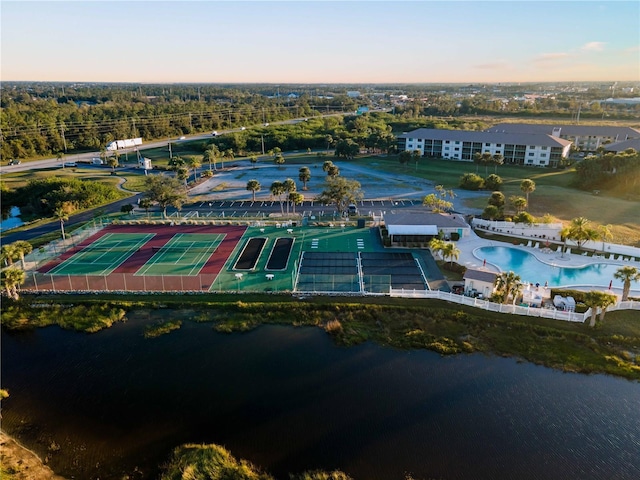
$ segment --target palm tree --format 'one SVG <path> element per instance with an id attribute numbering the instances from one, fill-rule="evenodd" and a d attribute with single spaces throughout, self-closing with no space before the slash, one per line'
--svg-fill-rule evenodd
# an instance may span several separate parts
<path id="1" fill-rule="evenodd" d="M 495 283 L 496 288 L 503 296 L 503 304 L 507 303 L 509 296 L 513 296 L 514 304 L 518 294 L 522 288 L 521 277 L 512 271 L 500 273 L 496 278 Z"/>
<path id="2" fill-rule="evenodd" d="M 536 186 L 534 181 L 530 179 L 523 179 L 520 184 L 520 188 L 521 190 L 525 195 L 526 196 L 527 204 L 529 203 L 529 194 L 535 191 Z"/>
<path id="3" fill-rule="evenodd" d="M 211 144 L 203 153 L 203 161 L 209 163 L 209 169 L 210 171 L 216 170 L 216 161 L 220 154 L 218 147 L 215 144 Z M 213 165 L 213 170 L 212 169 L 212 163 Z"/>
<path id="4" fill-rule="evenodd" d="M 275 181 L 271 184 L 270 189 L 270 194 L 277 197 L 280 204 L 281 210 L 281 214 L 284 215 L 284 211 L 282 203 L 282 195 L 284 192 L 284 186 L 282 182 L 278 181 Z"/>
<path id="5" fill-rule="evenodd" d="M 497 166 L 499 165 L 503 165 L 504 163 L 504 156 L 501 154 L 495 154 L 494 156 L 493 154 L 492 160 L 494 164 L 494 173 L 497 174 Z"/>
<path id="6" fill-rule="evenodd" d="M 590 227 L 590 221 L 583 217 L 577 217 L 572 220 L 568 228 L 568 232 L 567 239 L 577 242 L 576 243 L 579 249 L 588 241 L 594 241 L 599 239 L 600 235 L 598 231 Z"/>
<path id="7" fill-rule="evenodd" d="M 608 225 L 601 225 L 598 227 L 598 231 L 601 241 L 602 239 L 603 244 L 602 248 L 603 254 L 605 250 L 605 242 L 613 239 L 613 235 L 611 231 L 612 225 L 610 224 L 606 224 Z"/>
<path id="8" fill-rule="evenodd" d="M 26 269 L 25 260 L 25 256 L 32 252 L 33 246 L 27 241 L 20 240 L 11 244 L 14 246 L 16 254 L 20 257 L 23 269 Z"/>
<path id="9" fill-rule="evenodd" d="M 223 155 L 222 156 L 222 160 L 227 159 L 228 161 L 232 161 L 235 157 L 234 153 L 232 149 L 228 149 L 226 150 L 225 150 Z M 222 167 L 224 170 L 224 160 L 222 163 Z"/>
<path id="10" fill-rule="evenodd" d="M 67 211 L 63 206 L 58 206 L 53 213 L 54 213 L 54 217 L 58 219 L 60 221 L 60 225 L 62 236 L 63 241 L 67 239 L 66 238 L 64 227 L 64 224 L 69 218 Z"/>
<path id="11" fill-rule="evenodd" d="M 605 292 L 595 290 L 586 293 L 584 299 L 584 303 L 591 308 L 591 314 L 589 326 L 594 328 L 596 321 L 596 316 L 598 308 L 602 308 L 600 315 L 600 320 L 603 321 L 608 306 L 615 304 L 617 299 L 615 295 Z"/>
<path id="12" fill-rule="evenodd" d="M 254 155 L 253 154 L 250 158 L 250 161 L 253 166 L 254 164 L 254 169 L 255 167 L 255 166 L 258 162 L 258 156 Z"/>
<path id="13" fill-rule="evenodd" d="M 184 182 L 184 186 L 186 190 L 187 188 L 187 182 L 189 174 L 189 170 L 185 167 L 179 167 L 176 172 L 176 176 L 180 181 Z"/>
<path id="14" fill-rule="evenodd" d="M 6 291 L 8 297 L 13 298 L 17 300 L 19 297 L 17 289 L 24 282 L 26 277 L 25 272 L 16 268 L 7 268 L 2 271 L 1 279 L 2 281 L 2 285 Z"/>
<path id="15" fill-rule="evenodd" d="M 289 193 L 289 201 L 293 207 L 293 213 L 295 216 L 295 206 L 298 205 L 302 204 L 304 200 L 304 195 L 298 192 L 293 192 Z"/>
<path id="16" fill-rule="evenodd" d="M 448 257 L 450 260 L 450 267 L 453 263 L 453 259 L 458 259 L 460 254 L 460 250 L 456 247 L 454 243 L 450 242 L 445 242 L 442 248 L 442 254 L 445 261 Z"/>
<path id="17" fill-rule="evenodd" d="M 304 183 L 303 184 L 303 190 L 307 190 L 307 183 L 311 178 L 311 173 L 309 168 L 307 167 L 303 167 L 299 169 L 299 180 Z"/>
<path id="18" fill-rule="evenodd" d="M 432 238 L 429 244 L 432 254 L 437 255 L 442 255 L 442 253 L 445 243 L 444 241 L 436 237 Z M 444 256 L 443 259 L 444 261 Z"/>
<path id="19" fill-rule="evenodd" d="M 284 192 L 282 192 L 287 194 L 287 214 L 289 214 L 289 198 L 290 193 L 295 192 L 296 192 L 297 188 L 297 187 L 294 180 L 290 178 L 287 178 L 283 183 Z"/>
<path id="20" fill-rule="evenodd" d="M 519 196 L 511 196 L 509 199 L 510 202 L 515 209 L 517 213 L 524 212 L 528 205 L 528 201 L 523 197 Z"/>
<path id="21" fill-rule="evenodd" d="M 624 282 L 623 286 L 622 301 L 627 301 L 629 294 L 632 281 L 640 282 L 640 271 L 638 268 L 630 266 L 625 266 L 618 269 L 613 275 L 615 279 L 621 280 Z"/>
<path id="22" fill-rule="evenodd" d="M 153 202 L 150 198 L 146 197 L 142 197 L 140 201 L 139 206 L 144 209 L 148 217 L 149 211 L 149 207 L 150 209 L 153 204 Z"/>
<path id="23" fill-rule="evenodd" d="M 274 163 L 280 167 L 285 163 L 285 159 L 283 155 L 281 153 L 277 153 L 274 158 Z"/>
<path id="24" fill-rule="evenodd" d="M 194 183 L 197 179 L 197 169 L 201 166 L 201 162 L 197 156 L 193 156 L 189 157 L 188 162 L 189 168 L 193 171 L 194 177 Z"/>
<path id="25" fill-rule="evenodd" d="M 254 179 L 248 181 L 246 186 L 246 190 L 251 191 L 253 200 L 255 203 L 255 193 L 261 190 L 261 185 L 259 181 Z"/>
<path id="26" fill-rule="evenodd" d="M 18 253 L 14 243 L 1 246 L 0 255 L 7 266 L 13 265 L 14 260 L 18 258 Z"/>

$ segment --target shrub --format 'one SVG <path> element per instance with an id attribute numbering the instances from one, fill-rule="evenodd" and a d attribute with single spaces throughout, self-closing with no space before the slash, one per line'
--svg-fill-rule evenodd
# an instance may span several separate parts
<path id="1" fill-rule="evenodd" d="M 503 182 L 502 178 L 498 175 L 494 174 L 490 174 L 485 180 L 485 188 L 494 191 L 499 191 L 501 188 Z"/>
<path id="2" fill-rule="evenodd" d="M 530 225 L 534 223 L 535 219 L 532 215 L 527 212 L 520 212 L 513 217 L 513 222 L 516 223 L 522 223 Z"/>
<path id="3" fill-rule="evenodd" d="M 479 175 L 472 173 L 465 173 L 460 179 L 459 186 L 464 189 L 469 190 L 476 191 L 482 189 L 484 186 L 484 180 Z"/>
<path id="4" fill-rule="evenodd" d="M 334 334 L 338 334 L 342 332 L 342 326 L 341 322 L 337 319 L 335 319 L 328 321 L 325 325 L 325 330 L 327 333 Z"/>

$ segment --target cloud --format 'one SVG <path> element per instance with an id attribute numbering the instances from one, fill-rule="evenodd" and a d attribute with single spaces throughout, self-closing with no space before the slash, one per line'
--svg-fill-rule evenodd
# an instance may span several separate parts
<path id="1" fill-rule="evenodd" d="M 605 43 L 603 42 L 588 42 L 581 47 L 581 50 L 586 51 L 599 52 L 604 50 Z"/>
<path id="2" fill-rule="evenodd" d="M 635 53 L 640 52 L 640 45 L 635 45 L 637 46 L 630 47 L 622 51 L 625 53 Z"/>
<path id="3" fill-rule="evenodd" d="M 553 53 L 545 53 L 541 54 L 534 58 L 534 62 L 539 63 L 549 63 L 559 61 L 568 58 L 570 54 L 563 52 L 555 52 Z"/>

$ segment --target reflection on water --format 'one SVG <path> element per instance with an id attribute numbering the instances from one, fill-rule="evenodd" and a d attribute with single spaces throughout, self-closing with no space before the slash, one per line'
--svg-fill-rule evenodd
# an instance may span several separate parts
<path id="1" fill-rule="evenodd" d="M 20 213 L 20 209 L 17 207 L 12 207 L 8 218 L 0 221 L 0 231 L 5 231 L 14 228 L 19 227 L 25 223 L 19 217 Z"/>
<path id="2" fill-rule="evenodd" d="M 54 440 L 61 450 L 50 455 L 52 468 L 75 478 L 119 478 L 138 467 L 146 478 L 156 478 L 155 466 L 165 461 L 173 446 L 186 442 L 217 442 L 284 479 L 287 473 L 319 468 L 340 468 L 358 479 L 401 480 L 408 471 L 417 478 L 476 479 L 515 478 L 640 479 L 640 385 L 600 375 L 587 376 L 562 373 L 509 359 L 473 355 L 442 358 L 433 352 L 403 352 L 368 344 L 352 348 L 337 348 L 321 329 L 266 326 L 245 334 L 219 335 L 209 325 L 185 322 L 180 330 L 155 339 L 143 339 L 143 326 L 170 312 L 136 312 L 127 323 L 90 336 L 52 327 L 28 334 L 2 336 L 2 383 L 12 394 L 3 404 L 3 427 L 43 455 Z"/>
<path id="3" fill-rule="evenodd" d="M 503 271 L 513 271 L 520 276 L 524 282 L 543 284 L 547 282 L 549 286 L 576 286 L 580 285 L 608 287 L 611 281 L 613 287 L 622 288 L 623 282 L 614 278 L 613 274 L 623 265 L 596 264 L 575 268 L 563 266 L 560 254 L 556 256 L 549 256 L 548 260 L 551 264 L 541 262 L 533 255 L 523 250 L 507 247 L 480 247 L 474 253 L 477 257 L 497 266 Z M 637 288 L 637 282 L 631 288 Z"/>

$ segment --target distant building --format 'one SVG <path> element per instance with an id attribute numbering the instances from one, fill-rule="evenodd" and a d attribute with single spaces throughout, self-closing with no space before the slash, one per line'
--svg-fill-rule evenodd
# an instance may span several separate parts
<path id="1" fill-rule="evenodd" d="M 635 139 L 629 140 L 606 145 L 604 147 L 605 151 L 609 152 L 620 153 L 630 148 L 634 149 L 636 152 L 640 152 L 640 137 Z"/>
<path id="2" fill-rule="evenodd" d="M 347 91 L 347 96 L 351 98 L 356 98 L 361 96 L 359 95 L 361 95 L 359 91 Z"/>
<path id="3" fill-rule="evenodd" d="M 497 133 L 530 134 L 544 134 L 570 141 L 581 150 L 595 152 L 602 144 L 615 143 L 636 138 L 640 138 L 640 130 L 628 127 L 581 125 L 527 124 L 504 123 L 493 126 L 485 132 Z"/>
<path id="4" fill-rule="evenodd" d="M 568 156 L 571 145 L 569 141 L 546 134 L 520 133 L 501 133 L 454 130 L 445 130 L 421 128 L 398 136 L 398 146 L 400 151 L 420 151 L 422 155 L 460 161 L 472 161 L 476 153 L 489 153 L 493 155 L 500 154 L 504 157 L 504 164 L 512 164 L 536 166 L 557 166 L 562 158 Z"/>

